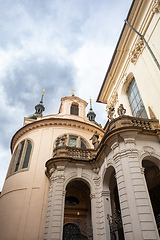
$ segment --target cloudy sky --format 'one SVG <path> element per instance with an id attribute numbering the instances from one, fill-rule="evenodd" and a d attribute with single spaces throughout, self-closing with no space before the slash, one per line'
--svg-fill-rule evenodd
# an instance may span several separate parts
<path id="1" fill-rule="evenodd" d="M 116 45 L 121 31 L 124 24 L 124 20 L 127 16 L 132 0 L 13 0 L 0 0 L 0 94 L 1 98 L 0 103 L 0 180 L 0 191 L 1 191 L 11 157 L 10 148 L 10 142 L 13 135 L 23 124 L 24 117 L 34 113 L 34 107 L 40 100 L 43 88 L 45 88 L 44 104 L 46 109 L 44 115 L 54 114 L 58 113 L 61 97 L 67 96 L 71 96 L 71 88 L 75 88 L 75 94 L 88 102 L 91 95 L 94 110 L 97 115 L 96 120 L 104 126 L 107 116 L 104 104 L 96 103 L 97 97 Z"/>

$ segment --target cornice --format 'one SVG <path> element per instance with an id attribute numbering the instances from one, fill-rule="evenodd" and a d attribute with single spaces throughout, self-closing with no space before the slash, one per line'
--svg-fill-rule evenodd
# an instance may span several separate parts
<path id="1" fill-rule="evenodd" d="M 45 127 L 49 127 L 62 126 L 71 127 L 81 129 L 83 129 L 92 133 L 95 131 L 97 131 L 101 138 L 102 138 L 104 134 L 104 130 L 100 128 L 96 125 L 95 126 L 92 124 L 87 123 L 72 119 L 60 118 L 52 118 L 54 119 L 48 118 L 50 119 L 44 119 L 36 121 L 33 122 L 26 125 L 21 128 L 14 134 L 12 138 L 10 148 L 11 146 L 11 152 L 12 152 L 15 145 L 19 138 L 25 134 L 26 133 L 33 130 Z"/>

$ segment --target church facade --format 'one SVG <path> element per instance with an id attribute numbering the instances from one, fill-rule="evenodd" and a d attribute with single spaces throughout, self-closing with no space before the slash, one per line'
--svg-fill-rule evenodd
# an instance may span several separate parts
<path id="1" fill-rule="evenodd" d="M 43 102 L 43 94 L 40 103 L 36 105 L 34 114 L 24 118 L 24 126 L 16 132 L 12 139 L 11 144 L 12 157 L 0 199 L 0 239 L 5 240 L 43 240 L 77 240 L 81 239 L 96 240 L 155 240 L 160 239 L 160 140 L 160 126 L 159 122 L 160 116 L 159 108 L 160 98 L 160 47 L 159 43 L 160 29 L 160 0 L 134 0 L 130 9 L 98 97 L 97 101 L 106 104 L 108 119 L 104 128 L 95 121 L 95 115 L 90 101 L 90 109 L 86 118 L 85 111 L 87 104 L 84 100 L 74 95 L 62 98 L 59 113 L 55 115 L 43 116 L 44 107 Z"/>

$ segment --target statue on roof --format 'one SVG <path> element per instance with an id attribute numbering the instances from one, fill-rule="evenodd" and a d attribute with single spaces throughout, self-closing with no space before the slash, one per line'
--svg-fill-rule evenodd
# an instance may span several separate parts
<path id="1" fill-rule="evenodd" d="M 127 110 L 123 107 L 123 103 L 122 105 L 121 103 L 117 111 L 118 115 L 121 116 L 125 115 L 126 111 Z"/>

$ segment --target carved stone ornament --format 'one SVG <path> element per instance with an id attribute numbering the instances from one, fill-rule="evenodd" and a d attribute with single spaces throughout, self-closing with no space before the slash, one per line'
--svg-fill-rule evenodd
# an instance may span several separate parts
<path id="1" fill-rule="evenodd" d="M 143 51 L 143 50 L 145 46 L 144 45 L 144 40 L 143 42 L 142 38 L 139 38 L 136 44 L 135 45 L 134 49 L 131 53 L 130 55 L 131 61 L 133 64 L 137 64 L 136 63 L 139 57 Z"/>
<path id="2" fill-rule="evenodd" d="M 160 12 L 160 0 L 154 0 L 154 4 L 152 10 L 155 14 L 156 13 Z"/>
<path id="3" fill-rule="evenodd" d="M 114 107 L 117 102 L 118 98 L 118 94 L 115 88 L 114 89 L 111 96 L 109 101 L 108 101 L 106 109 L 106 110 L 108 114 L 109 108 L 114 108 Z"/>
<path id="4" fill-rule="evenodd" d="M 60 141 L 61 139 L 62 146 L 66 146 L 67 136 L 65 133 L 61 138 Z"/>
<path id="5" fill-rule="evenodd" d="M 111 120 L 115 119 L 114 118 L 115 108 L 113 107 L 109 107 L 108 112 L 108 118 Z"/>
<path id="6" fill-rule="evenodd" d="M 99 137 L 99 135 L 96 130 L 95 132 L 91 138 L 90 140 L 92 140 L 92 144 L 93 144 L 95 150 L 97 148 L 99 144 L 99 139 L 98 141 Z"/>
<path id="7" fill-rule="evenodd" d="M 153 154 L 155 151 L 155 149 L 154 148 L 149 146 L 146 146 L 143 148 L 144 152 L 145 152 L 149 154 Z"/>
<path id="8" fill-rule="evenodd" d="M 126 111 L 127 110 L 123 107 L 123 103 L 122 105 L 121 103 L 117 111 L 118 115 L 121 116 L 125 115 Z"/>

